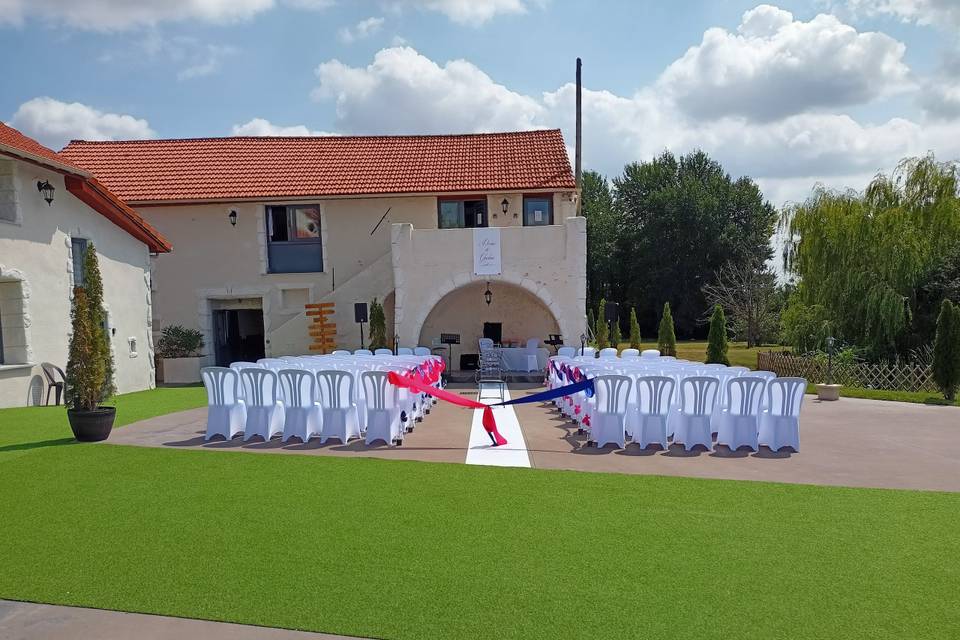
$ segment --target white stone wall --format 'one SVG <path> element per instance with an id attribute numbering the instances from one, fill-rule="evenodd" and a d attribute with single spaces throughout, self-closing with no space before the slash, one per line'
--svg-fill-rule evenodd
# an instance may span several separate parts
<path id="1" fill-rule="evenodd" d="M 21 406 L 34 403 L 39 388 L 45 398 L 46 390 L 39 364 L 46 360 L 65 369 L 68 349 L 73 274 L 71 236 L 81 237 L 93 242 L 97 249 L 104 281 L 104 300 L 111 332 L 111 348 L 114 353 L 118 391 L 122 393 L 154 387 L 149 256 L 147 247 L 68 192 L 61 175 L 25 162 L 0 157 L 0 174 L 11 176 L 16 187 L 17 223 L 0 221 L 0 320 L 3 328 L 5 364 L 0 365 L 0 407 Z M 54 203 L 49 207 L 36 189 L 37 180 L 48 180 L 55 188 Z M 136 341 L 136 353 L 131 350 L 130 339 Z"/>

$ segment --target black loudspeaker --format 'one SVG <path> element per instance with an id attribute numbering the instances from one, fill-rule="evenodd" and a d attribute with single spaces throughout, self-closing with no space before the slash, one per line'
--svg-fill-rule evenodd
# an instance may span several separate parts
<path id="1" fill-rule="evenodd" d="M 368 308 L 366 303 L 355 303 L 354 307 L 355 309 L 355 322 L 359 323 L 363 323 L 368 322 Z"/>
<path id="2" fill-rule="evenodd" d="M 604 321 L 608 323 L 618 321 L 618 304 L 614 302 L 608 302 L 605 304 L 604 315 Z"/>

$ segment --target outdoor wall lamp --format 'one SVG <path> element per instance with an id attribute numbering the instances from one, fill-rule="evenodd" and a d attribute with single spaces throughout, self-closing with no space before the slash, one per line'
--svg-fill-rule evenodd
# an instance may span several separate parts
<path id="1" fill-rule="evenodd" d="M 485 291 L 483 295 L 485 301 L 488 306 L 491 304 L 493 295 L 490 289 L 490 283 L 491 282 L 487 281 L 487 286 Z"/>
<path id="2" fill-rule="evenodd" d="M 51 207 L 54 196 L 55 189 L 48 180 L 37 181 L 37 187 L 43 198 L 48 204 Z"/>
<path id="3" fill-rule="evenodd" d="M 501 203 L 501 208 L 504 215 L 506 215 L 508 211 L 509 205 L 509 201 L 505 198 L 504 198 Z"/>
<path id="4" fill-rule="evenodd" d="M 231 225 L 235 227 L 237 222 L 238 215 L 236 209 L 231 209 L 228 214 L 228 219 Z"/>

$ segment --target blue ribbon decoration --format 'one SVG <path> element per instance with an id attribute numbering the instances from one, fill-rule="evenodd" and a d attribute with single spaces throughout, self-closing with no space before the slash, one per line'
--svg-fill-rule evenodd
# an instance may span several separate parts
<path id="1" fill-rule="evenodd" d="M 592 379 L 584 378 L 579 382 L 550 390 L 545 391 L 520 398 L 495 404 L 490 406 L 501 406 L 543 402 L 584 391 L 588 398 L 594 396 L 594 383 Z"/>

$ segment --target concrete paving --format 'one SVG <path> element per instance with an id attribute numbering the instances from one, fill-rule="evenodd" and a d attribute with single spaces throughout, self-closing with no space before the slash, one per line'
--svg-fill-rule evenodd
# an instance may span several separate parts
<path id="1" fill-rule="evenodd" d="M 586 436 L 576 434 L 576 427 L 547 404 L 516 405 L 515 409 L 533 467 L 540 468 L 746 480 L 861 487 L 940 490 L 960 492 L 960 408 L 845 398 L 837 402 L 821 402 L 807 395 L 801 414 L 801 452 L 773 452 L 763 447 L 758 453 L 743 450 L 732 452 L 721 446 L 714 451 L 685 452 L 677 445 L 665 452 L 653 449 L 642 450 L 631 443 L 625 450 L 586 448 Z M 223 449 L 279 454 L 368 456 L 381 458 L 464 463 L 467 457 L 473 411 L 440 402 L 399 448 L 367 447 L 359 440 L 346 445 L 331 443 L 321 446 L 316 438 L 307 444 L 300 443 L 223 441 L 203 442 L 206 409 L 198 409 L 151 419 L 116 430 L 108 442 L 127 445 L 218 450 Z M 513 398 L 540 390 L 529 385 L 511 385 Z M 475 396 L 475 390 L 462 389 L 463 394 Z"/>
<path id="2" fill-rule="evenodd" d="M 222 640 L 346 640 L 346 636 L 339 636 L 216 622 L 102 610 L 0 600 L 0 640 L 139 640 L 184 640 L 189 639 Z"/>

